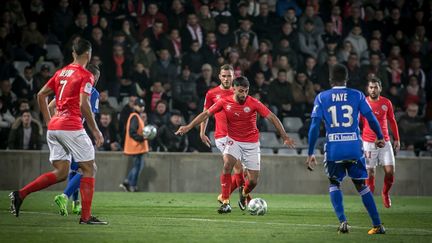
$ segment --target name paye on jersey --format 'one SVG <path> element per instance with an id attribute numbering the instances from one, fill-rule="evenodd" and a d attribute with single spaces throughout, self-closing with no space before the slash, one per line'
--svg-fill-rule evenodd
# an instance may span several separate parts
<path id="1" fill-rule="evenodd" d="M 329 134 L 328 137 L 328 141 L 333 142 L 341 142 L 350 141 L 354 141 L 358 140 L 357 134 L 354 132 L 350 133 L 337 133 Z"/>

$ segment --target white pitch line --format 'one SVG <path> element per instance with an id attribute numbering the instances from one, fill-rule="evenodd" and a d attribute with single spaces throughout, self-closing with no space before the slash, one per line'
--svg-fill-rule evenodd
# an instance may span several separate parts
<path id="1" fill-rule="evenodd" d="M 240 220 L 215 219 L 199 218 L 184 218 L 162 217 L 144 217 L 147 218 L 151 218 L 165 220 L 182 220 L 202 222 L 225 223 L 258 224 L 274 225 L 281 226 L 285 226 L 308 227 L 315 227 L 336 228 L 338 225 L 320 224 L 296 224 L 292 223 L 274 222 L 261 222 L 249 220 L 248 221 Z M 391 227 L 393 228 L 386 228 L 393 232 L 402 231 L 412 232 L 414 231 L 420 233 L 432 234 L 432 230 L 423 229 L 419 228 L 397 228 Z M 27 214 L 50 215 L 60 215 L 57 213 L 40 212 L 32 211 L 21 211 L 21 213 Z M 369 229 L 369 227 L 359 226 L 350 226 L 351 228 L 358 229 Z M 3 212 L 9 212 L 8 210 Z"/>

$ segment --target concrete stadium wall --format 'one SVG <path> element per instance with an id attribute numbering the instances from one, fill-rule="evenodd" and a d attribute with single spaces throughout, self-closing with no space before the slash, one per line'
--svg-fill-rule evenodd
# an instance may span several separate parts
<path id="1" fill-rule="evenodd" d="M 138 186 L 140 191 L 159 192 L 220 192 L 219 177 L 222 166 L 220 154 L 200 153 L 150 153 L 145 159 L 145 167 L 140 177 Z M 304 166 L 305 156 L 287 156 L 267 155 L 262 157 L 261 173 L 259 185 L 255 190 L 256 193 L 287 193 L 310 194 L 326 194 L 328 190 L 328 183 L 322 165 L 312 172 L 307 171 Z M 14 190 L 23 186 L 41 174 L 51 170 L 47 151 L 0 151 L 0 190 Z M 398 195 L 432 196 L 432 177 L 430 173 L 432 169 L 432 158 L 398 158 L 396 164 L 396 177 L 394 186 L 391 194 Z M 98 152 L 96 156 L 98 167 L 96 186 L 96 191 L 119 191 L 119 186 L 131 165 L 129 158 L 118 152 Z M 355 189 L 351 182 L 347 179 L 343 185 L 344 193 L 355 194 Z M 379 167 L 377 175 L 377 192 L 382 186 L 383 173 Z M 49 190 L 64 190 L 65 182 L 49 188 Z"/>

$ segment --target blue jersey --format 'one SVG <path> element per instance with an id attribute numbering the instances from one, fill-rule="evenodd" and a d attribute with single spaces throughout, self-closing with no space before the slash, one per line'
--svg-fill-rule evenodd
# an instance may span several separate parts
<path id="1" fill-rule="evenodd" d="M 359 114 L 364 115 L 372 111 L 366 100 L 364 94 L 360 91 L 340 86 L 320 93 L 315 99 L 314 106 L 311 117 L 315 117 L 320 119 L 324 119 L 326 130 L 325 161 L 356 160 L 363 156 L 362 141 L 360 136 L 359 121 Z"/>
<path id="2" fill-rule="evenodd" d="M 93 86 L 91 93 L 90 101 L 91 107 L 93 113 L 99 113 L 99 93 Z"/>

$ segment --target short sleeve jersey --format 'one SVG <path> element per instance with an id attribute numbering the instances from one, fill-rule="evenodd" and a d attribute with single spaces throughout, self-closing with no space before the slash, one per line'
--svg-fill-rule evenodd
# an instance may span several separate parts
<path id="1" fill-rule="evenodd" d="M 82 120 L 82 116 L 80 108 L 80 94 L 83 93 L 90 96 L 92 91 L 94 80 L 94 76 L 87 70 L 80 65 L 76 64 L 71 64 L 57 71 L 54 75 L 47 83 L 48 87 L 52 89 L 55 93 L 56 107 L 57 112 L 51 119 L 48 125 L 48 130 L 79 130 L 83 129 Z"/>
<path id="2" fill-rule="evenodd" d="M 233 90 L 231 89 L 224 89 L 219 86 L 216 87 L 211 89 L 206 93 L 204 107 L 207 110 L 219 100 L 228 96 L 232 96 L 233 94 Z M 224 137 L 227 135 L 227 125 L 226 116 L 224 112 L 218 112 L 214 114 L 215 120 L 215 135 L 214 133 L 215 139 L 216 139 Z"/>
<path id="3" fill-rule="evenodd" d="M 363 115 L 371 112 L 371 108 L 366 101 L 365 96 L 360 91 L 343 87 L 333 87 L 332 89 L 322 92 L 315 98 L 314 107 L 311 117 L 316 117 L 324 120 L 326 129 L 326 135 L 325 158 L 326 161 L 335 161 L 357 159 L 361 158 L 363 156 L 362 141 L 360 137 L 359 120 L 359 114 Z"/>
<path id="4" fill-rule="evenodd" d="M 208 109 L 210 113 L 215 114 L 221 111 L 225 113 L 227 120 L 227 124 L 228 136 L 236 141 L 240 142 L 244 142 L 255 143 L 259 141 L 259 131 L 256 124 L 257 118 L 257 113 L 259 113 L 262 117 L 266 117 L 270 114 L 270 110 L 258 100 L 250 96 L 247 96 L 245 102 L 241 104 L 235 101 L 233 95 L 224 98 L 220 100 Z"/>
<path id="5" fill-rule="evenodd" d="M 374 101 L 368 96 L 366 100 L 370 106 L 372 110 L 380 125 L 385 141 L 389 141 L 390 139 L 388 125 L 389 122 L 393 132 L 396 140 L 399 140 L 399 137 L 397 125 L 395 118 L 392 104 L 390 100 L 382 96 L 380 96 L 378 100 Z M 363 125 L 364 123 L 363 130 L 363 134 L 362 136 L 364 141 L 370 142 L 374 142 L 376 139 L 376 135 L 370 127 L 368 122 L 366 119 L 362 119 Z"/>

